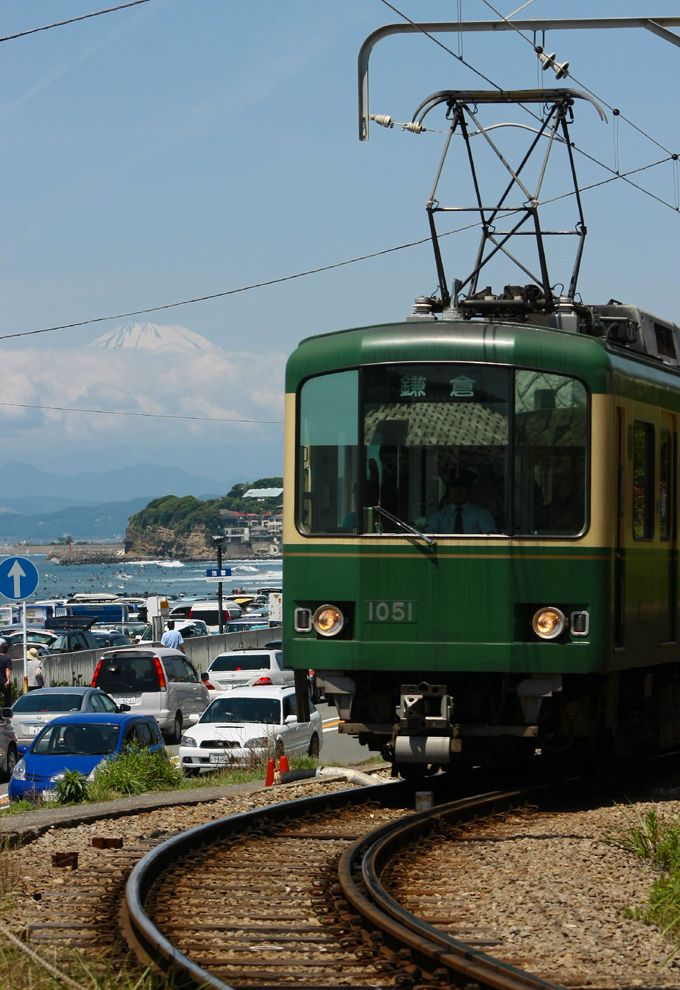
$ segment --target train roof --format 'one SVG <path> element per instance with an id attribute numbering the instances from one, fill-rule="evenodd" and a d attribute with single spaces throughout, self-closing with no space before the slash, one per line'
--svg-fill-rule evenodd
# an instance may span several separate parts
<path id="1" fill-rule="evenodd" d="M 680 374 L 680 328 L 633 305 L 612 301 L 607 304 L 575 307 L 566 314 L 529 314 L 521 321 L 494 319 L 481 320 L 420 317 L 400 322 L 335 331 L 303 339 L 289 360 L 286 373 L 286 389 L 293 392 L 301 380 L 313 374 L 370 364 L 448 360 L 496 363 L 549 369 L 557 373 L 582 375 L 596 391 L 608 391 L 608 377 L 617 355 Z"/>

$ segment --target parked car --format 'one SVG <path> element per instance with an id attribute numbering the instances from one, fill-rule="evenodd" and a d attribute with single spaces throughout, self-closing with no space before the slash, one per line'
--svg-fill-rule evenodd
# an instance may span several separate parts
<path id="1" fill-rule="evenodd" d="M 253 685 L 257 682 L 264 683 L 292 685 L 294 681 L 294 672 L 283 668 L 283 653 L 279 650 L 267 650 L 254 648 L 222 653 L 216 656 L 210 663 L 207 670 L 210 680 L 216 690 L 228 690 L 249 685 Z"/>
<path id="2" fill-rule="evenodd" d="M 56 634 L 46 630 L 42 627 L 27 627 L 27 646 L 36 648 L 41 655 L 47 655 L 51 652 L 50 648 L 57 638 Z M 10 645 L 9 655 L 11 659 L 23 658 L 23 631 L 21 627 L 5 627 L 0 632 L 0 636 L 6 640 Z"/>
<path id="3" fill-rule="evenodd" d="M 139 646 L 105 651 L 96 666 L 91 685 L 108 692 L 118 705 L 125 704 L 136 712 L 152 715 L 157 719 L 163 733 L 169 741 L 180 742 L 183 726 L 195 724 L 209 702 L 209 692 L 203 684 L 191 662 L 179 650 L 158 646 Z"/>
<path id="4" fill-rule="evenodd" d="M 134 745 L 158 752 L 166 751 L 157 721 L 153 717 L 134 714 L 104 714 L 88 713 L 59 716 L 43 729 L 14 768 L 7 791 L 11 801 L 25 797 L 41 796 L 45 800 L 53 799 L 55 786 L 67 770 L 76 770 L 91 780 L 97 765 L 121 753 L 128 747 Z"/>
<path id="5" fill-rule="evenodd" d="M 181 635 L 183 639 L 193 638 L 199 636 L 209 636 L 209 631 L 206 622 L 199 619 L 187 619 L 185 620 L 174 620 L 174 627 Z"/>
<path id="6" fill-rule="evenodd" d="M 268 629 L 269 625 L 267 621 L 259 620 L 257 617 L 248 619 L 247 615 L 240 619 L 229 621 L 224 628 L 224 632 L 242 632 Z"/>
<path id="7" fill-rule="evenodd" d="M 131 645 L 131 641 L 127 635 L 115 630 L 109 630 L 93 629 L 92 633 L 97 639 L 99 648 L 112 647 Z"/>
<path id="8" fill-rule="evenodd" d="M 13 713 L 11 708 L 2 708 L 0 711 L 0 779 L 5 780 L 9 780 L 18 759 L 18 746 L 17 739 L 11 718 Z"/>
<path id="9" fill-rule="evenodd" d="M 93 621 L 61 616 L 46 620 L 51 624 L 56 623 L 65 623 L 54 628 L 40 627 L 27 629 L 27 641 L 30 646 L 35 646 L 41 654 L 50 654 L 72 652 L 87 649 L 99 649 L 101 645 L 89 628 Z M 12 659 L 23 656 L 23 632 L 21 628 L 12 630 L 0 631 L 0 635 L 10 643 L 10 655 Z"/>
<path id="10" fill-rule="evenodd" d="M 302 754 L 318 757 L 322 743 L 322 721 L 319 712 L 310 705 L 310 722 L 298 722 L 295 692 L 293 688 L 272 686 L 236 689 L 213 700 L 196 725 L 182 736 L 179 752 L 181 767 L 188 776 L 234 764 L 245 764 L 271 756 Z"/>
<path id="11" fill-rule="evenodd" d="M 83 687 L 47 687 L 34 690 L 20 696 L 14 703 L 12 710 L 12 719 L 17 738 L 18 745 L 21 751 L 28 747 L 45 725 L 59 715 L 75 712 L 115 713 L 121 710 L 113 698 L 101 690 L 87 686 Z"/>
<path id="12" fill-rule="evenodd" d="M 192 620 L 198 619 L 206 623 L 210 634 L 219 632 L 219 610 L 217 601 L 200 601 L 192 603 L 185 617 Z M 242 616 L 242 609 L 234 601 L 223 601 L 223 625 Z M 176 618 L 172 614 L 170 618 Z"/>

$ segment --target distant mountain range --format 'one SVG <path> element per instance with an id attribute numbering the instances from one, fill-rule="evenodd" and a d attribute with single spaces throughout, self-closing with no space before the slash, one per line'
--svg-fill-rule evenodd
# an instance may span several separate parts
<path id="1" fill-rule="evenodd" d="M 107 471 L 60 474 L 49 472 L 24 462 L 11 461 L 0 465 L 0 541 L 51 541 L 69 533 L 75 540 L 104 540 L 120 538 L 124 535 L 129 516 L 141 510 L 151 499 L 167 495 L 192 495 L 201 499 L 220 498 L 231 487 L 206 476 L 195 475 L 183 470 L 148 464 L 139 464 Z"/>
<path id="2" fill-rule="evenodd" d="M 124 502 L 109 502 L 96 505 L 67 507 L 55 512 L 41 512 L 30 514 L 7 512 L 0 513 L 0 542 L 51 542 L 69 534 L 75 540 L 100 541 L 123 540 L 129 517 L 145 507 L 150 499 L 143 497 Z"/>
<path id="3" fill-rule="evenodd" d="M 168 494 L 219 497 L 230 487 L 206 476 L 193 474 L 181 469 L 143 463 L 105 471 L 80 471 L 72 473 L 53 473 L 20 461 L 10 461 L 0 465 L 0 508 L 4 505 L 18 509 L 17 500 L 24 501 L 26 497 L 33 499 L 41 497 L 66 499 L 67 503 L 83 505 L 109 501 L 123 501 L 144 496 L 152 498 Z"/>

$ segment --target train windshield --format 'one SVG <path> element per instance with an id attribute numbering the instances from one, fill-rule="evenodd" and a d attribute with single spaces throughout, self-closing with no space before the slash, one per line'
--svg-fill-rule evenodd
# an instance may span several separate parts
<path id="1" fill-rule="evenodd" d="M 302 386 L 299 407 L 297 522 L 301 532 L 309 534 L 404 534 L 404 523 L 426 533 L 480 536 L 491 535 L 576 536 L 585 529 L 588 437 L 588 400 L 585 386 L 575 378 L 543 372 L 485 365 L 436 363 L 369 367 L 311 378 Z"/>

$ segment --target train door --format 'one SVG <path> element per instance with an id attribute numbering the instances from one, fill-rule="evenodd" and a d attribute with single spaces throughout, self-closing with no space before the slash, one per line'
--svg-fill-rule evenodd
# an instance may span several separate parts
<path id="1" fill-rule="evenodd" d="M 659 441 L 659 538 L 663 549 L 660 602 L 664 613 L 661 640 L 670 643 L 676 643 L 678 622 L 677 609 L 677 472 L 676 464 L 677 454 L 677 427 L 675 415 L 664 412 L 661 417 Z"/>
<path id="2" fill-rule="evenodd" d="M 626 509 L 626 469 L 627 453 L 625 421 L 625 410 L 621 407 L 617 407 L 617 512 L 614 587 L 614 645 L 616 649 L 623 649 L 625 645 L 625 531 Z"/>

